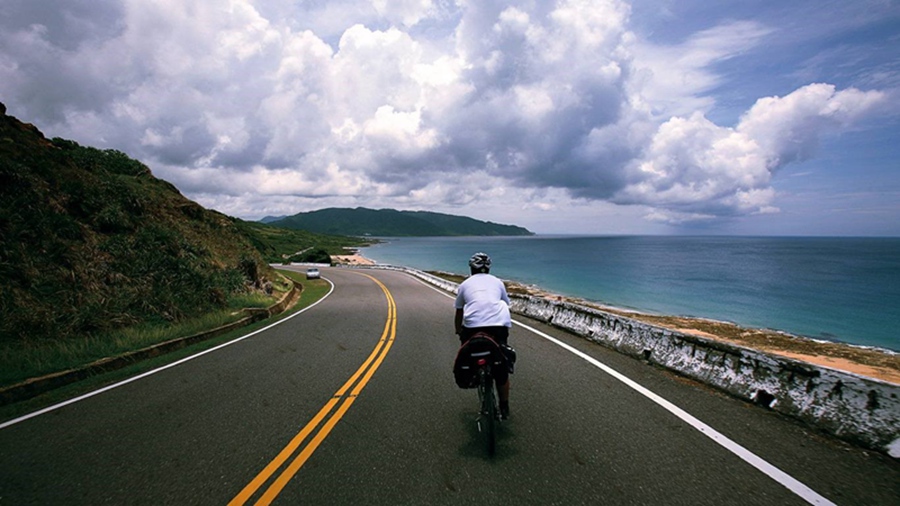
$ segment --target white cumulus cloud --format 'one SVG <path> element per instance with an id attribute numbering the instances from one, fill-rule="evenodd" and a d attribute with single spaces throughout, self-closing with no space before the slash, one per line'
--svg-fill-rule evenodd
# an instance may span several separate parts
<path id="1" fill-rule="evenodd" d="M 687 118 L 674 117 L 659 126 L 642 157 L 632 162 L 632 182 L 620 190 L 613 200 L 622 203 L 646 204 L 693 217 L 775 212 L 775 190 L 770 186 L 772 175 L 786 164 L 811 157 L 822 135 L 847 126 L 858 117 L 868 114 L 886 98 L 883 93 L 849 89 L 838 92 L 831 85 L 813 84 L 799 89 L 784 97 L 768 97 L 759 99 L 734 128 L 715 125 L 698 112 Z"/>
<path id="2" fill-rule="evenodd" d="M 886 93 L 814 83 L 756 101 L 734 125 L 719 125 L 708 118 L 716 98 L 709 93 L 723 81 L 713 66 L 759 46 L 773 31 L 756 21 L 730 20 L 694 33 L 678 44 L 665 46 L 644 41 L 630 29 L 631 5 L 621 0 L 560 0 L 549 2 L 478 0 L 358 0 L 315 2 L 228 0 L 47 0 L 51 8 L 38 12 L 25 0 L 12 0 L 0 24 L 0 93 L 11 112 L 51 133 L 92 145 L 115 147 L 141 159 L 184 191 L 227 212 L 250 214 L 253 202 L 269 214 L 289 214 L 326 202 L 339 205 L 358 203 L 423 208 L 464 206 L 482 199 L 515 200 L 520 209 L 553 211 L 590 202 L 639 208 L 650 221 L 673 223 L 776 212 L 779 204 L 772 177 L 787 164 L 808 159 L 825 136 L 844 131 L 873 114 L 887 101 Z"/>

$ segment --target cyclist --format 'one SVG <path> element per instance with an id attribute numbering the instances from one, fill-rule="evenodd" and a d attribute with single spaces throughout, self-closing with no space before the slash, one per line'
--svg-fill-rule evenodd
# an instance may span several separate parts
<path id="1" fill-rule="evenodd" d="M 460 284 L 455 304 L 455 329 L 461 343 L 465 343 L 471 336 L 480 331 L 490 334 L 500 346 L 507 344 L 511 322 L 509 307 L 510 301 L 505 287 L 502 281 L 490 274 L 491 260 L 487 254 L 480 252 L 474 254 L 469 261 L 471 276 Z M 509 395 L 510 383 L 507 374 L 497 377 L 501 417 L 505 419 L 509 417 Z M 502 377 L 506 376 L 505 384 L 498 384 Z"/>

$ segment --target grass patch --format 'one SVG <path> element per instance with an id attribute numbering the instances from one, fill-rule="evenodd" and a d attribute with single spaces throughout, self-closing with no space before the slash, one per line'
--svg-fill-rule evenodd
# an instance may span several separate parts
<path id="1" fill-rule="evenodd" d="M 71 337 L 63 339 L 46 339 L 35 342 L 22 342 L 0 344 L 0 362 L 6 364 L 0 374 L 0 387 L 8 386 L 31 378 L 77 368 L 103 358 L 115 356 L 180 337 L 191 335 L 236 321 L 243 317 L 243 313 L 225 310 L 207 314 L 178 324 L 162 326 L 148 323 L 113 332 L 93 336 Z"/>
<path id="2" fill-rule="evenodd" d="M 285 281 L 275 282 L 273 295 L 269 296 L 261 292 L 251 292 L 235 294 L 228 300 L 225 308 L 207 313 L 200 316 L 176 323 L 161 321 L 144 323 L 121 329 L 85 336 L 71 336 L 66 338 L 0 342 L 0 362 L 5 365 L 0 371 L 0 388 L 32 378 L 77 368 L 98 360 L 123 354 L 167 341 L 196 334 L 234 322 L 246 316 L 240 309 L 247 308 L 265 308 L 277 301 L 291 286 Z"/>
<path id="3" fill-rule="evenodd" d="M 24 401 L 0 407 L 0 421 L 8 420 L 89 392 L 142 373 L 160 367 L 235 339 L 272 324 L 308 307 L 322 299 L 330 291 L 330 284 L 323 280 L 306 280 L 304 274 L 288 271 L 279 271 L 303 287 L 300 298 L 295 305 L 284 312 L 273 317 L 227 333 L 166 354 L 139 362 L 121 369 L 101 374 L 67 386 L 59 388 Z M 204 320 L 210 326 L 184 334 L 180 332 L 182 326 L 172 326 L 169 333 L 158 337 L 160 342 L 188 335 L 220 326 L 205 317 L 195 319 L 200 326 Z M 123 352 L 132 351 L 144 346 L 138 346 Z M 6 364 L 6 357 L 2 356 L 2 363 Z"/>
<path id="4" fill-rule="evenodd" d="M 442 271 L 426 271 L 427 273 L 447 280 L 453 282 L 458 283 L 462 283 L 468 277 L 466 276 L 448 272 Z"/>

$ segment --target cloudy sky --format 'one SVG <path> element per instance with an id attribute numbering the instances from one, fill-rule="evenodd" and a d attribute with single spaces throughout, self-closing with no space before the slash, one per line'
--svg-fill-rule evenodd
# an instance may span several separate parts
<path id="1" fill-rule="evenodd" d="M 533 0 L 529 1 L 457 0 L 4 0 L 0 15 L 0 99 L 14 116 L 38 126 L 46 135 L 126 152 L 203 205 L 247 220 L 336 206 L 430 210 L 525 226 L 539 233 L 684 233 L 810 235 L 900 235 L 900 2 L 893 0 L 633 0 Z"/>

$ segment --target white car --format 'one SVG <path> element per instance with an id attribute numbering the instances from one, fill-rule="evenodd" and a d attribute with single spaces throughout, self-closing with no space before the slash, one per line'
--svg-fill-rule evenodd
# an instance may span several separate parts
<path id="1" fill-rule="evenodd" d="M 308 280 L 311 279 L 320 279 L 320 273 L 318 268 L 309 268 L 306 272 L 306 277 Z"/>

